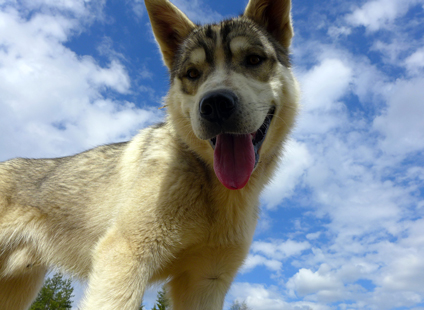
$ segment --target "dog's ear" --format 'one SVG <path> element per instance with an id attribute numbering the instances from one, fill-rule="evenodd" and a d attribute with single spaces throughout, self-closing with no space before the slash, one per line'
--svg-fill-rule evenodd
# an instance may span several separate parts
<path id="1" fill-rule="evenodd" d="M 178 47 L 182 42 L 195 27 L 194 23 L 190 21 L 188 17 L 177 8 L 177 7 L 167 0 L 145 0 L 145 3 L 152 26 L 154 34 L 162 53 L 165 64 L 170 69 L 172 68 L 175 54 L 178 49 Z"/>
<path id="2" fill-rule="evenodd" d="M 263 27 L 281 44 L 285 47 L 289 49 L 293 35 L 294 35 L 292 26 L 291 15 L 291 0 L 250 0 L 243 15 L 254 21 Z"/>

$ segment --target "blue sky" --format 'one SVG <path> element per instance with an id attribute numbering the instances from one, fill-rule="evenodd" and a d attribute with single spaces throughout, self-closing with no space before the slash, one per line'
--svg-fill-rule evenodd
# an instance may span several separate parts
<path id="1" fill-rule="evenodd" d="M 302 111 L 285 156 L 272 183 L 261 196 L 261 217 L 250 253 L 228 295 L 227 309 L 232 300 L 244 300 L 253 310 L 402 309 L 424 309 L 424 25 L 424 0 L 370 0 L 320 1 L 294 0 L 292 11 L 295 31 L 292 52 L 294 69 L 302 88 Z M 0 0 L 0 161 L 15 157 L 52 157 L 72 154 L 102 144 L 130 139 L 139 129 L 161 120 L 166 112 L 158 109 L 167 90 L 168 78 L 151 31 L 142 0 Z M 174 0 L 176 4 L 195 22 L 211 22 L 241 13 L 248 1 L 203 1 Z M 146 294 L 145 304 L 150 308 L 155 298 L 155 287 Z M 81 297 L 83 287 L 76 282 L 77 300 Z"/>

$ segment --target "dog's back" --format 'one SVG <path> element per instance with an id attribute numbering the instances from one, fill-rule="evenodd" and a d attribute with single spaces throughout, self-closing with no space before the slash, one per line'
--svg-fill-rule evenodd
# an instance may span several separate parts
<path id="1" fill-rule="evenodd" d="M 88 247 L 84 247 L 88 240 L 96 241 L 107 226 L 111 218 L 110 210 L 115 203 L 109 199 L 113 196 L 114 185 L 118 180 L 117 169 L 118 162 L 126 143 L 104 146 L 73 156 L 54 159 L 26 159 L 18 158 L 0 164 L 0 258 L 3 263 L 0 266 L 0 276 L 15 272 L 29 272 L 34 266 L 52 264 L 51 258 L 46 261 L 46 257 L 56 257 L 58 266 L 64 266 L 81 276 L 87 273 L 89 265 L 82 267 L 77 256 L 87 256 L 93 244 Z M 24 247 L 31 255 L 26 261 L 20 253 L 22 262 L 8 257 Z"/>

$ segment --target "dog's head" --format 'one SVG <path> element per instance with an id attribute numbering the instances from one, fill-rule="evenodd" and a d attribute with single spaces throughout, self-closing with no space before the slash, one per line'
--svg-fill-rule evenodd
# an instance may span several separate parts
<path id="1" fill-rule="evenodd" d="M 250 0 L 242 16 L 215 24 L 200 26 L 195 25 L 177 8 L 167 0 L 145 0 L 154 33 L 171 76 L 171 87 L 166 103 L 178 136 L 193 149 L 208 163 L 213 165 L 216 175 L 223 185 L 230 189 L 239 189 L 245 186 L 257 166 L 273 161 L 279 154 L 282 145 L 293 123 L 297 105 L 297 84 L 291 72 L 288 52 L 293 34 L 290 14 L 291 0 Z"/>

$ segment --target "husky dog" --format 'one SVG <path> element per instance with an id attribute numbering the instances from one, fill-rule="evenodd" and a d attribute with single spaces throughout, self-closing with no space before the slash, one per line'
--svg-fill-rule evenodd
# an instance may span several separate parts
<path id="1" fill-rule="evenodd" d="M 298 96 L 298 87 L 290 68 L 289 48 L 293 34 L 289 0 L 250 0 L 242 16 L 214 24 L 198 26 L 167 0 L 145 0 L 154 33 L 170 75 L 170 89 L 166 98 L 167 116 L 163 123 L 144 129 L 129 142 L 101 146 L 74 156 L 52 159 L 13 159 L 0 164 L 0 309 L 5 310 L 27 309 L 36 296 L 48 268 L 57 268 L 89 282 L 81 310 L 125 310 L 138 309 L 147 286 L 156 281 L 166 281 L 173 310 L 222 310 L 225 296 L 238 270 L 247 255 L 258 218 L 259 195 L 273 174 L 296 115 Z"/>

